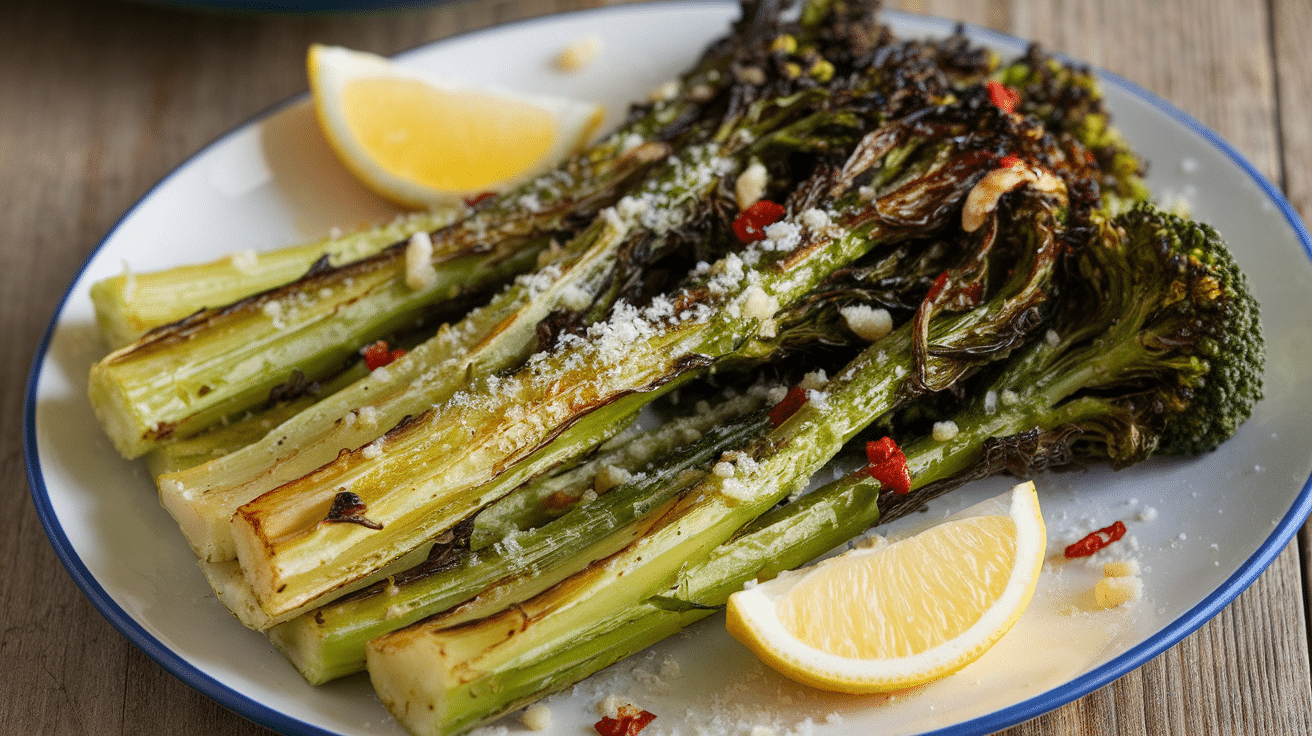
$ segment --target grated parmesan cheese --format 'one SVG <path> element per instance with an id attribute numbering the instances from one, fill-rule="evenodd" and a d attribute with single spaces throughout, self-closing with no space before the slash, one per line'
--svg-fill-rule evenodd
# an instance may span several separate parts
<path id="1" fill-rule="evenodd" d="M 258 263 L 258 253 L 253 249 L 249 248 L 232 253 L 229 259 L 232 266 L 242 273 L 247 274 L 251 273 L 256 267 Z"/>
<path id="2" fill-rule="evenodd" d="M 750 319 L 755 319 L 764 321 L 772 319 L 780 307 L 779 301 L 773 296 L 767 293 L 760 286 L 752 285 L 743 294 L 743 315 Z"/>
<path id="3" fill-rule="evenodd" d="M 594 479 L 593 487 L 596 494 L 603 494 L 616 487 L 632 480 L 635 476 L 624 468 L 614 465 L 606 465 L 600 469 Z"/>
<path id="4" fill-rule="evenodd" d="M 606 717 L 614 718 L 618 716 L 620 707 L 627 704 L 616 696 L 612 694 L 608 695 L 597 704 L 597 711 L 599 715 Z"/>
<path id="5" fill-rule="evenodd" d="M 932 436 L 935 441 L 944 442 L 954 439 L 959 434 L 959 427 L 954 421 L 948 420 L 947 421 L 935 422 L 932 429 Z"/>
<path id="6" fill-rule="evenodd" d="M 272 300 L 264 303 L 261 308 L 262 313 L 272 321 L 273 325 L 276 329 L 282 329 L 285 325 L 283 318 L 284 316 L 282 303 Z"/>
<path id="7" fill-rule="evenodd" d="M 812 231 L 821 231 L 827 229 L 831 222 L 829 215 L 825 211 L 815 208 L 810 208 L 801 213 L 800 217 L 802 224 Z"/>
<path id="8" fill-rule="evenodd" d="M 829 383 L 826 373 L 822 368 L 818 370 L 806 373 L 798 384 L 799 387 L 805 390 L 819 390 Z"/>
<path id="9" fill-rule="evenodd" d="M 668 80 L 653 90 L 650 94 L 649 99 L 653 102 L 661 102 L 671 100 L 678 94 L 679 88 L 678 82 L 674 80 Z"/>

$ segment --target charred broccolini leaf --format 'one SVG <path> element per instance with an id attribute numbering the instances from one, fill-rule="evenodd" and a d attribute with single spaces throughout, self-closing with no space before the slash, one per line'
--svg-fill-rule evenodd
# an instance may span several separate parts
<path id="1" fill-rule="evenodd" d="M 1115 212 L 1136 202 L 1149 200 L 1149 193 L 1143 178 L 1146 166 L 1114 126 L 1105 108 L 1100 84 L 1091 71 L 1046 53 L 1036 44 L 1031 44 L 1024 56 L 1001 69 L 997 75 L 1000 82 L 1016 90 L 1019 96 L 1017 113 L 1039 117 L 1052 134 L 1074 138 L 1094 157 L 1101 175 L 1098 182 L 1109 210 Z"/>

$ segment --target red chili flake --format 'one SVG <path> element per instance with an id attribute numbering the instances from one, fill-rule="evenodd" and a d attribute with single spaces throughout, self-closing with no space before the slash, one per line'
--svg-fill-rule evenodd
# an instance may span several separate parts
<path id="1" fill-rule="evenodd" d="M 1017 156 L 1009 154 L 1004 156 L 1000 159 L 998 164 L 1000 168 L 1010 168 L 1022 162 L 1021 159 Z"/>
<path id="2" fill-rule="evenodd" d="M 1065 558 L 1076 558 L 1090 556 L 1114 542 L 1122 538 L 1126 532 L 1126 528 L 1123 522 L 1119 520 L 1111 525 L 1092 532 L 1080 540 L 1066 547 L 1064 552 Z"/>
<path id="3" fill-rule="evenodd" d="M 1000 109 L 1007 113 L 1014 113 L 1020 102 L 1020 96 L 1017 91 L 995 80 L 990 80 L 986 85 L 991 102 Z"/>
<path id="4" fill-rule="evenodd" d="M 926 300 L 931 301 L 935 300 L 946 286 L 949 275 L 949 271 L 944 271 L 938 276 L 926 295 Z"/>
<path id="5" fill-rule="evenodd" d="M 486 191 L 463 200 L 466 205 L 472 208 L 477 206 L 483 202 L 496 196 L 496 193 L 491 191 Z"/>
<path id="6" fill-rule="evenodd" d="M 569 494 L 563 491 L 556 491 L 544 499 L 542 503 L 545 508 L 552 510 L 558 510 L 570 508 L 578 502 L 580 497 Z"/>
<path id="7" fill-rule="evenodd" d="M 910 478 L 906 455 L 891 437 L 884 437 L 879 440 L 868 442 L 866 448 L 868 463 L 866 472 L 886 488 L 898 494 L 904 494 L 910 492 Z"/>
<path id="8" fill-rule="evenodd" d="M 379 340 L 363 348 L 362 352 L 367 369 L 371 371 L 389 364 L 403 357 L 407 352 L 401 348 L 391 349 L 386 341 Z"/>
<path id="9" fill-rule="evenodd" d="M 744 243 L 750 243 L 764 239 L 765 235 L 764 231 L 766 227 L 780 220 L 784 216 L 785 208 L 781 205 L 769 200 L 759 200 L 741 211 L 734 221 L 732 227 L 738 239 Z"/>
<path id="10" fill-rule="evenodd" d="M 790 417 L 808 401 L 806 391 L 799 386 L 793 386 L 782 400 L 769 410 L 768 416 L 773 427 L 778 428 Z"/>
<path id="11" fill-rule="evenodd" d="M 602 736 L 636 736 L 649 723 L 656 718 L 655 714 L 631 705 L 624 705 L 619 707 L 616 718 L 604 717 L 594 725 L 595 730 Z"/>

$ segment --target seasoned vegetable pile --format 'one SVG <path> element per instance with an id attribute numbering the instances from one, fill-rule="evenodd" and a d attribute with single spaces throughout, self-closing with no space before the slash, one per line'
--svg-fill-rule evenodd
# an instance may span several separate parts
<path id="1" fill-rule="evenodd" d="M 1256 302 L 1217 232 L 1150 203 L 1139 160 L 1113 128 L 1092 75 L 1034 49 L 1007 64 L 959 35 L 931 41 L 894 38 L 867 3 L 809 0 L 800 8 L 744 1 L 741 20 L 659 99 L 635 106 L 619 130 L 549 174 L 451 213 L 424 215 L 315 246 L 148 276 L 162 284 L 207 282 L 188 293 L 221 294 L 228 303 L 150 304 L 155 292 L 108 280 L 94 290 L 102 325 L 115 350 L 91 370 L 90 393 L 103 427 L 126 458 L 146 457 L 162 495 L 222 601 L 249 627 L 266 633 L 312 684 L 367 669 L 384 703 L 415 734 L 456 734 L 567 686 L 717 610 L 742 585 L 800 565 L 967 482 L 1002 473 L 1026 476 L 1071 464 L 1125 467 L 1155 454 L 1207 453 L 1235 433 L 1261 397 L 1263 347 Z M 856 470 L 817 488 L 811 478 L 836 459 L 857 456 Z"/>

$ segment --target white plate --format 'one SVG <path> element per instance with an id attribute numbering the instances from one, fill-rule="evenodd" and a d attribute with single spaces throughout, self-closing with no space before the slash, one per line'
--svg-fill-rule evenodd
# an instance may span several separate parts
<path id="1" fill-rule="evenodd" d="M 1213 616 L 1247 586 L 1283 548 L 1307 515 L 1312 488 L 1312 383 L 1298 380 L 1312 341 L 1306 305 L 1312 300 L 1312 246 L 1290 205 L 1230 145 L 1168 104 L 1116 77 L 1104 76 L 1107 99 L 1123 132 L 1151 162 L 1151 183 L 1160 196 L 1189 198 L 1196 214 L 1226 235 L 1261 300 L 1269 349 L 1266 398 L 1238 435 L 1211 456 L 1187 461 L 1155 462 L 1113 475 L 1102 471 L 1041 478 L 1040 485 L 1054 551 L 1091 528 L 1119 518 L 1128 522 L 1132 539 L 1119 545 L 1144 565 L 1145 599 L 1131 607 L 1101 614 L 1085 611 L 1095 571 L 1086 564 L 1048 566 L 1039 596 L 1015 632 L 970 669 L 911 695 L 892 698 L 837 697 L 796 687 L 767 672 L 725 635 L 715 618 L 552 699 L 557 733 L 577 733 L 596 719 L 595 701 L 609 692 L 625 695 L 659 715 L 648 733 L 711 727 L 738 734 L 756 725 L 835 736 L 848 734 L 991 733 L 1076 699 L 1146 662 Z M 177 169 L 122 218 L 73 282 L 35 358 L 27 395 L 25 424 L 27 460 L 34 500 L 54 548 L 87 596 L 124 635 L 173 674 L 234 711 L 277 730 L 299 734 L 394 734 L 402 731 L 383 711 L 363 676 L 313 689 L 259 635 L 244 629 L 214 600 L 176 526 L 160 507 L 143 466 L 121 462 L 95 424 L 85 393 L 87 370 L 102 352 L 86 290 L 92 282 L 124 269 L 145 270 L 300 241 L 390 212 L 346 177 L 316 139 L 305 100 L 297 98 L 224 136 Z M 686 2 L 596 10 L 500 27 L 433 44 L 402 56 L 407 65 L 464 70 L 469 76 L 510 86 L 606 101 L 614 121 L 627 103 L 680 72 L 737 12 L 735 4 Z M 590 33 L 604 40 L 603 56 L 575 76 L 554 71 L 549 60 L 564 45 Z M 885 18 L 904 36 L 948 33 L 948 22 L 889 12 Z M 973 36 L 1011 56 L 1024 51 L 1023 41 L 975 28 Z M 1000 489 L 995 482 L 961 493 L 958 506 Z"/>

